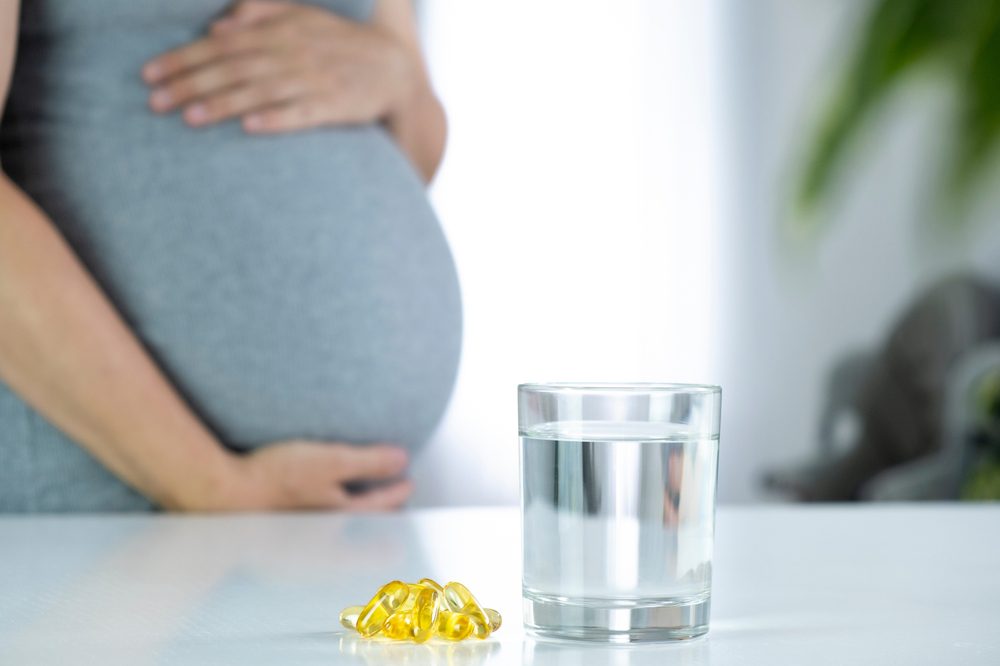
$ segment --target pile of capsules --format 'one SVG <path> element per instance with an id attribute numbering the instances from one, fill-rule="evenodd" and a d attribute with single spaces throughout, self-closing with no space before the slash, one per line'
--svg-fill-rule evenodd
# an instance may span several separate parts
<path id="1" fill-rule="evenodd" d="M 380 636 L 395 640 L 409 640 L 423 643 L 434 636 L 457 642 L 470 637 L 484 639 L 501 626 L 501 615 L 495 610 L 481 606 L 465 585 L 452 581 L 443 587 L 432 579 L 424 578 L 416 583 L 407 583 L 396 580 L 383 585 L 366 606 L 350 606 L 340 612 L 340 622 L 344 627 L 355 630 L 365 638 Z"/>

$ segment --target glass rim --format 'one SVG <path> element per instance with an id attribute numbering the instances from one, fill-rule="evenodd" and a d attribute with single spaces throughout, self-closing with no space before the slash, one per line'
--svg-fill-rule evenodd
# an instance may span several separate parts
<path id="1" fill-rule="evenodd" d="M 673 383 L 653 382 L 548 382 L 540 383 L 522 383 L 518 385 L 518 391 L 545 392 L 553 393 L 566 392 L 615 392 L 682 393 L 705 394 L 721 394 L 722 389 L 720 385 L 706 384 Z"/>

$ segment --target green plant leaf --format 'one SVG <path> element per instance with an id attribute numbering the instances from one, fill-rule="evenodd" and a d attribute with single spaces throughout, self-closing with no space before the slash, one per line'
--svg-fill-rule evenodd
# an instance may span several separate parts
<path id="1" fill-rule="evenodd" d="M 826 197 L 849 144 L 872 111 L 911 68 L 927 60 L 942 57 L 952 66 L 969 59 L 962 56 L 968 49 L 965 38 L 971 31 L 983 29 L 976 22 L 982 16 L 984 3 L 978 0 L 880 0 L 867 21 L 845 75 L 822 119 L 804 168 L 796 204 L 801 218 L 816 219 L 815 209 Z M 989 0 L 985 3 L 994 7 L 1000 4 L 995 0 Z"/>
<path id="2" fill-rule="evenodd" d="M 1000 2 L 976 2 L 970 3 L 980 9 L 970 27 L 967 43 L 970 51 L 968 59 L 959 75 L 960 79 L 961 113 L 957 130 L 956 154 L 951 167 L 949 187 L 949 194 L 958 199 L 967 197 L 972 186 L 985 166 L 1000 133 Z"/>

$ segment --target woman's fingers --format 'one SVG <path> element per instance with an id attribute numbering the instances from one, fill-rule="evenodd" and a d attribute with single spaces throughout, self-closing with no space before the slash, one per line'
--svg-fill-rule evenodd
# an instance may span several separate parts
<path id="1" fill-rule="evenodd" d="M 288 103 L 261 110 L 245 115 L 242 122 L 244 130 L 251 133 L 275 133 L 305 129 L 320 126 L 324 122 L 321 113 L 321 109 L 313 102 L 309 100 L 300 100 L 293 103 Z"/>
<path id="2" fill-rule="evenodd" d="M 245 115 L 243 121 L 244 130 L 253 133 L 276 133 L 305 130 L 330 124 L 347 124 L 364 121 L 364 114 L 359 114 L 355 117 L 341 113 L 340 105 L 314 95 L 299 97 L 287 103 L 273 106 Z"/>
<path id="3" fill-rule="evenodd" d="M 382 444 L 365 446 L 297 440 L 289 440 L 274 443 L 237 458 L 233 468 L 235 475 L 229 484 L 224 500 L 227 508 L 246 509 L 316 509 L 383 510 L 396 507 L 406 501 L 413 489 L 410 481 L 391 481 L 387 484 L 357 495 L 349 494 L 345 482 L 398 478 L 405 471 L 407 460 L 406 452 L 398 447 Z"/>
<path id="4" fill-rule="evenodd" d="M 174 77 L 186 72 L 203 67 L 214 62 L 235 57 L 242 54 L 279 49 L 288 46 L 289 40 L 295 37 L 296 27 L 293 22 L 278 15 L 274 20 L 245 26 L 241 29 L 219 31 L 162 54 L 147 62 L 142 69 L 142 78 L 150 85 L 162 84 Z"/>
<path id="5" fill-rule="evenodd" d="M 337 455 L 337 461 L 336 478 L 341 481 L 371 480 L 392 478 L 400 475 L 405 471 L 408 461 L 406 451 L 398 447 L 385 444 L 354 446 L 345 445 L 336 447 Z"/>
<path id="6" fill-rule="evenodd" d="M 298 79 L 291 77 L 275 76 L 212 94 L 187 106 L 183 113 L 184 120 L 192 126 L 199 126 L 221 121 L 275 105 L 287 102 L 302 93 L 303 87 Z"/>
<path id="7" fill-rule="evenodd" d="M 376 488 L 357 495 L 348 495 L 344 501 L 342 508 L 351 511 L 385 511 L 399 508 L 408 500 L 413 490 L 413 485 L 408 479 L 385 486 Z"/>
<path id="8" fill-rule="evenodd" d="M 149 105 L 158 112 L 186 109 L 185 118 L 191 125 L 201 125 L 242 115 L 244 129 L 251 133 L 287 132 L 332 125 L 360 124 L 381 121 L 404 108 L 423 79 L 419 59 L 393 32 L 349 20 L 310 3 L 272 0 L 243 0 L 212 24 L 208 36 L 160 55 L 146 63 L 141 75 L 153 88 Z M 299 89 L 289 91 L 277 79 L 294 79 Z M 261 87 L 251 90 L 241 90 L 260 83 Z"/>
<path id="9" fill-rule="evenodd" d="M 226 57 L 230 57 L 243 53 L 250 52 L 263 46 L 262 32 L 255 30 L 247 30 L 219 36 L 209 36 L 160 55 L 146 63 L 142 70 L 143 79 L 150 84 L 159 84 L 183 72 L 197 68 Z"/>
<path id="10" fill-rule="evenodd" d="M 175 77 L 156 88 L 150 95 L 150 105 L 153 110 L 160 112 L 166 112 L 183 106 L 191 102 L 247 82 L 273 77 L 281 71 L 282 63 L 273 57 L 262 54 L 245 54 L 215 62 Z"/>
<path id="11" fill-rule="evenodd" d="M 357 494 L 350 494 L 343 485 L 345 481 L 389 479 L 400 476 L 405 470 L 408 458 L 404 450 L 390 445 L 378 445 L 356 446 L 336 444 L 323 446 L 323 453 L 311 462 L 315 467 L 311 469 L 307 502 L 314 507 L 324 507 L 355 511 L 379 511 L 392 509 L 404 504 L 414 488 L 409 480 L 401 480 Z"/>

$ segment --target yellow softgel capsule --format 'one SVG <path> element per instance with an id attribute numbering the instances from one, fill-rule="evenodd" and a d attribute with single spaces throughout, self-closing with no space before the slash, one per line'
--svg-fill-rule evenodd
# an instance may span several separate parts
<path id="1" fill-rule="evenodd" d="M 395 640 L 407 640 L 413 637 L 413 633 L 412 612 L 397 611 L 388 617 L 383 624 L 382 633 L 388 638 Z"/>
<path id="2" fill-rule="evenodd" d="M 492 631 L 489 621 L 485 614 L 481 611 L 477 611 L 467 607 L 463 612 L 469 617 L 473 625 L 473 633 L 477 639 L 482 639 L 488 638 Z"/>
<path id="3" fill-rule="evenodd" d="M 445 598 L 450 611 L 463 615 L 471 621 L 473 634 L 480 639 L 486 639 L 492 631 L 489 619 L 478 602 L 466 586 L 457 582 L 449 582 L 445 587 Z"/>
<path id="4" fill-rule="evenodd" d="M 356 628 L 361 635 L 367 637 L 374 636 L 382 630 L 386 619 L 404 603 L 410 594 L 410 586 L 398 580 L 389 582 L 377 592 L 359 614 L 356 624 Z"/>
<path id="5" fill-rule="evenodd" d="M 357 628 L 357 621 L 363 609 L 363 606 L 349 606 L 342 610 L 339 617 L 340 623 L 346 628 L 356 630 Z"/>
<path id="6" fill-rule="evenodd" d="M 502 619 L 496 610 L 482 607 L 466 586 L 457 582 L 450 582 L 444 586 L 429 578 L 423 578 L 417 583 L 407 583 L 395 580 L 383 585 L 365 607 L 353 606 L 341 610 L 340 621 L 344 627 L 356 629 L 362 636 L 369 638 L 380 634 L 390 640 L 424 642 L 435 636 L 452 641 L 461 641 L 471 636 L 483 639 L 501 627 Z"/>
<path id="7" fill-rule="evenodd" d="M 408 584 L 408 594 L 406 599 L 383 623 L 382 634 L 388 638 L 395 640 L 407 640 L 412 639 L 418 642 L 422 642 L 428 638 L 433 631 L 433 624 L 437 618 L 437 594 L 435 590 L 419 584 Z M 417 629 L 417 622 L 421 614 L 428 616 L 424 623 L 430 622 L 430 632 L 422 625 L 418 638 Z M 427 608 L 429 604 L 429 613 Z"/>
<path id="8" fill-rule="evenodd" d="M 474 630 L 473 622 L 464 614 L 447 610 L 440 610 L 436 631 L 437 635 L 448 640 L 455 641 L 460 641 L 470 636 Z"/>
<path id="9" fill-rule="evenodd" d="M 444 592 L 444 587 L 434 580 L 429 578 L 422 578 L 417 584 L 432 588 L 437 591 L 443 602 Z"/>
<path id="10" fill-rule="evenodd" d="M 397 612 L 409 612 L 413 610 L 416 599 L 419 594 L 424 588 L 424 586 L 418 583 L 419 584 L 407 584 L 408 589 L 408 593 L 406 598 L 396 611 Z"/>
<path id="11" fill-rule="evenodd" d="M 412 613 L 412 623 L 413 627 L 412 634 L 413 640 L 417 642 L 423 642 L 429 639 L 434 633 L 439 618 L 441 596 L 437 590 L 427 585 L 420 591 L 415 600 Z"/>
<path id="12" fill-rule="evenodd" d="M 498 630 L 502 624 L 502 618 L 499 612 L 490 608 L 483 608 L 484 611 L 489 621 L 491 632 L 494 632 Z"/>

